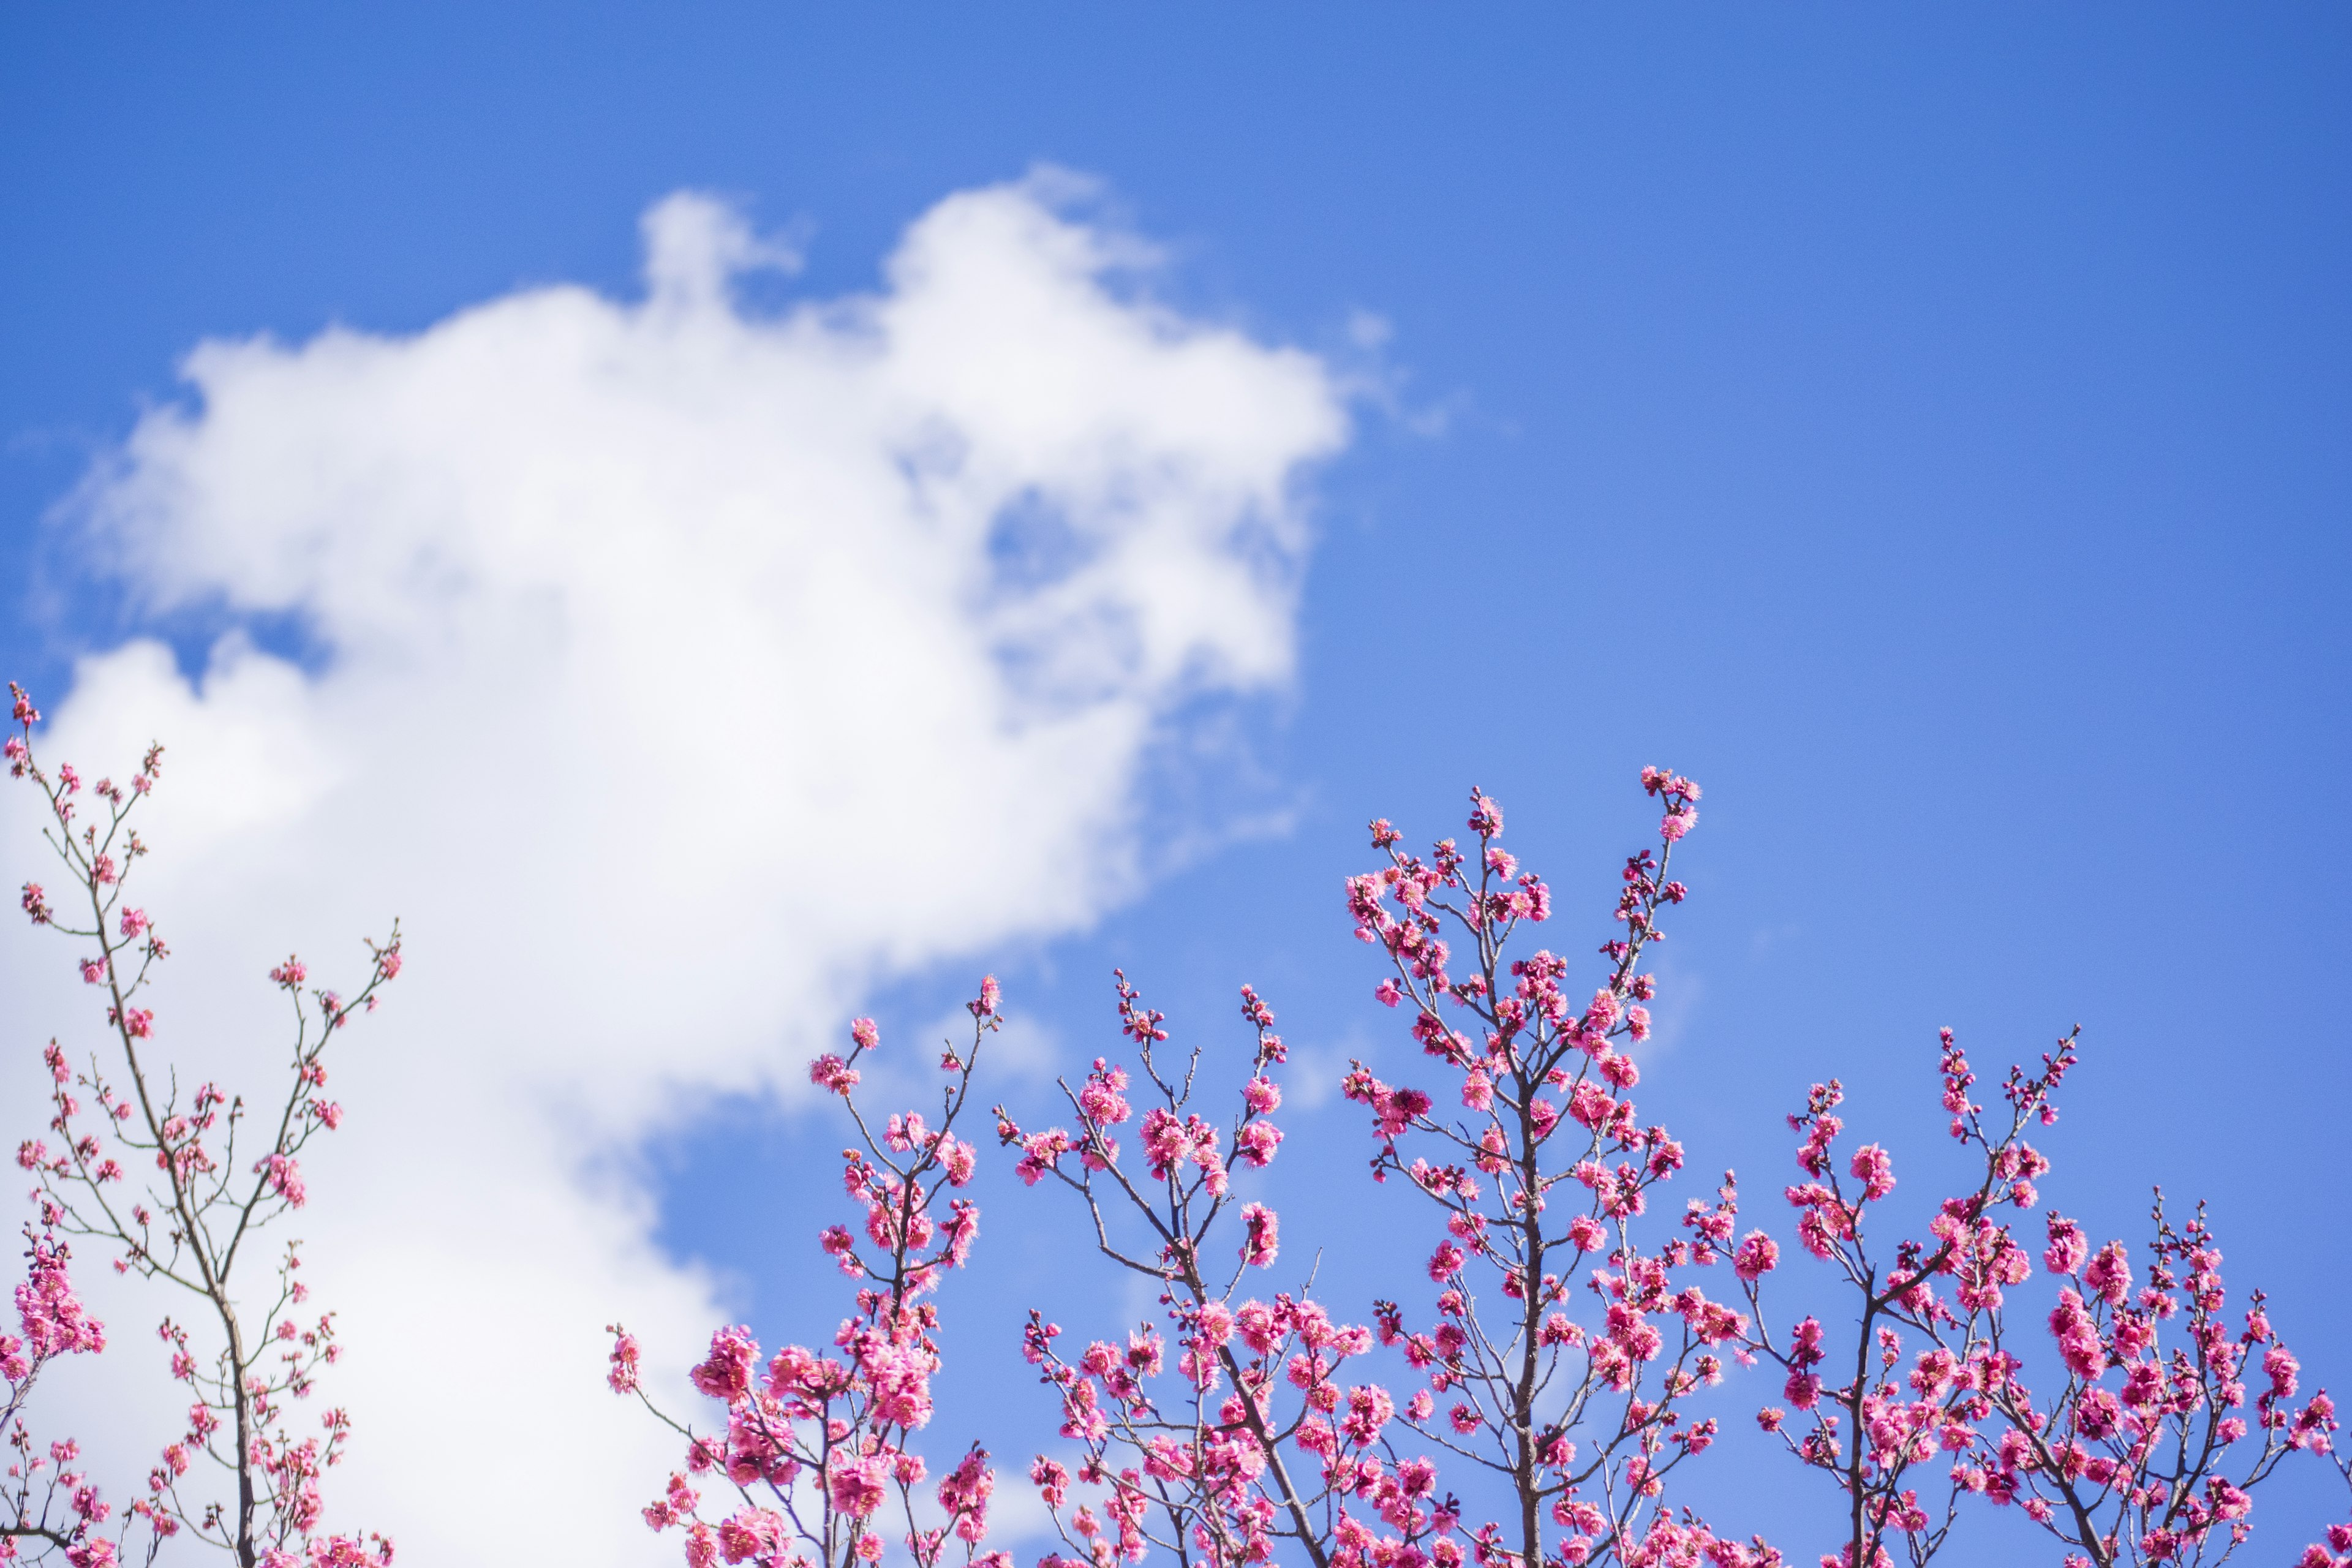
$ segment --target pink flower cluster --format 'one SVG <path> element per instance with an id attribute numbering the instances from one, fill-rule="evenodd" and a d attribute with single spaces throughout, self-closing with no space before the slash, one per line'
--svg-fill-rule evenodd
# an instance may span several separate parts
<path id="1" fill-rule="evenodd" d="M 0 1334 L 0 1367 L 12 1384 L 27 1381 L 37 1364 L 58 1355 L 100 1352 L 106 1347 L 103 1325 L 87 1315 L 70 1282 L 68 1268 L 69 1250 L 54 1234 L 27 1232 L 29 1266 L 26 1279 L 16 1288 L 15 1300 L 24 1334 L 22 1341 Z"/>
<path id="2" fill-rule="evenodd" d="M 5 1482 L 0 1482 L 0 1563 L 20 1559 L 20 1543 L 31 1542 L 36 1562 L 51 1552 L 63 1556 L 72 1568 L 110 1568 L 119 1559 L 118 1542 L 102 1531 L 114 1510 L 85 1474 L 72 1468 L 80 1456 L 73 1439 L 53 1441 L 43 1453 L 37 1446 L 23 1414 L 43 1368 L 59 1356 L 100 1353 L 107 1344 L 103 1326 L 86 1312 L 68 1275 L 69 1247 L 50 1230 L 26 1227 L 26 1277 L 14 1290 L 22 1337 L 0 1331 L 0 1377 L 8 1384 L 5 1408 L 0 1408 L 0 1426 L 13 1453 Z"/>

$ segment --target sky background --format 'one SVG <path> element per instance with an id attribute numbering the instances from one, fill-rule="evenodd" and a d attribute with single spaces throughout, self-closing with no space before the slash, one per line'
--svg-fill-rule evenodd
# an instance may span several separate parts
<path id="1" fill-rule="evenodd" d="M 2352 18 L 2323 5 L 1517 13 L 1172 11 L 510 6 L 102 16 L 17 7 L 0 21 L 0 530 L 8 559 L 0 666 L 64 702 L 78 658 L 161 635 L 192 678 L 232 626 L 324 680 L 342 652 L 299 607 L 241 601 L 233 569 L 163 605 L 135 534 L 90 534 L 68 498 L 121 455 L 143 411 L 189 405 L 176 366 L 202 341 L 419 332 L 487 302 L 553 283 L 638 300 L 642 213 L 676 190 L 712 191 L 802 253 L 801 269 L 742 281 L 745 319 L 893 289 L 884 260 L 936 203 L 1054 165 L 1097 179 L 1083 222 L 1150 241 L 1161 260 L 1117 297 L 1319 364 L 1349 433 L 1279 448 L 1304 534 L 1285 668 L 1138 697 L 1153 727 L 1093 844 L 1136 870 L 1051 912 L 950 922 L 906 953 L 853 956 L 791 1027 L 752 1025 L 771 1059 L 685 1085 L 669 1114 L 572 1152 L 643 1197 L 654 1243 L 770 1341 L 829 1332 L 839 1292 L 814 1247 L 843 1129 L 762 1077 L 862 1008 L 915 1044 L 988 967 L 1025 1031 L 1001 1097 L 1042 1110 L 1049 1079 L 1111 1045 L 1110 967 L 1122 963 L 1181 1033 L 1240 1049 L 1234 987 L 1265 992 L 1309 1074 L 1410 1059 L 1339 898 L 1376 814 L 1418 842 L 1458 831 L 1471 784 L 1503 802 L 1516 850 L 1559 890 L 1558 945 L 1602 939 L 1613 864 L 1652 828 L 1636 772 L 1664 763 L 1706 784 L 1643 1102 L 1686 1142 L 1696 1173 L 1736 1164 L 1768 1224 L 1790 1166 L 1780 1119 L 1816 1078 L 1843 1077 L 1858 1129 L 1933 1159 L 1936 1027 L 1954 1025 L 1985 1069 L 2084 1027 L 2045 1195 L 2131 1237 L 2149 1184 L 2210 1200 L 2235 1286 L 2263 1285 L 2315 1379 L 2352 1387 L 2341 980 L 2352 957 L 2344 813 L 2352 551 Z M 975 1270 L 950 1289 L 950 1367 L 933 1446 L 1033 1451 L 1050 1414 L 1006 1363 L 1024 1304 L 1104 1331 L 1133 1310 L 1068 1257 L 1044 1198 L 994 1180 Z M 1353 1184 L 1370 1146 L 1354 1110 L 1297 1089 L 1275 1193 L 1290 1247 L 1323 1241 L 1334 1301 L 1377 1293 L 1394 1195 Z M 1836 1510 L 1732 1442 L 1704 1502 L 1717 1523 L 1811 1555 Z M 2337 1501 L 2317 1481 L 2284 1487 L 2256 1551 L 2279 1561 Z M 813 894 L 782 876 L 741 898 L 805 907 Z M 716 804 L 714 821 L 761 813 L 754 789 Z M 561 1304 L 593 1327 L 615 1310 L 590 1296 Z"/>

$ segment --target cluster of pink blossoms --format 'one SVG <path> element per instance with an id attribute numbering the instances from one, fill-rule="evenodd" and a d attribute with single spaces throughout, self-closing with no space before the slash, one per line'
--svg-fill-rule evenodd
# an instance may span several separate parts
<path id="1" fill-rule="evenodd" d="M 49 811 L 45 835 L 71 888 L 61 907 L 40 883 L 26 882 L 18 902 L 33 924 L 94 946 L 74 961 L 80 980 L 101 990 L 114 1047 L 77 1068 L 56 1040 L 43 1050 L 51 1082 L 50 1138 L 26 1138 L 16 1152 L 37 1214 L 27 1280 L 16 1292 L 27 1340 L 0 1335 L 0 1363 L 12 1389 L 4 1425 L 16 1455 L 0 1504 L 0 1561 L 59 1557 L 73 1568 L 108 1568 L 131 1553 L 135 1528 L 150 1561 L 164 1542 L 186 1534 L 255 1568 L 378 1568 L 393 1560 L 389 1541 L 326 1531 L 320 1480 L 341 1459 L 352 1424 L 344 1410 L 328 1409 L 299 1436 L 289 1426 L 323 1365 L 339 1357 L 331 1314 L 305 1315 L 299 1252 L 289 1245 L 276 1258 L 274 1287 L 247 1300 L 236 1268 L 260 1231 L 309 1200 L 299 1158 L 310 1137 L 341 1124 L 341 1108 L 323 1098 L 327 1043 L 401 969 L 399 930 L 373 950 L 368 981 L 350 1001 L 327 989 L 304 993 L 305 968 L 291 957 L 268 975 L 290 997 L 294 1027 L 291 1081 L 281 1101 L 259 1111 L 208 1081 L 183 1101 L 176 1077 L 154 1053 L 160 1027 L 154 1009 L 137 1004 L 170 951 L 148 910 L 126 902 L 127 883 L 150 849 L 128 819 L 157 784 L 163 749 L 151 746 L 127 786 L 104 777 L 87 786 L 70 763 L 46 772 L 33 752 L 37 710 L 12 682 L 14 732 L 0 746 L 11 776 L 37 787 Z M 65 1469 L 70 1440 L 52 1444 L 42 1459 L 23 1410 L 40 1367 L 56 1354 L 102 1348 L 97 1325 L 80 1318 L 64 1273 L 68 1237 L 111 1252 L 115 1271 L 186 1291 L 197 1303 L 201 1332 L 165 1317 L 159 1330 L 173 1375 L 191 1394 L 185 1428 L 163 1447 L 142 1495 L 118 1512 L 86 1479 Z"/>
<path id="2" fill-rule="evenodd" d="M 61 1552 L 73 1568 L 110 1568 L 119 1559 L 115 1542 L 101 1532 L 113 1510 L 84 1475 L 71 1468 L 79 1458 L 78 1445 L 70 1438 L 52 1442 L 45 1453 L 38 1448 L 22 1415 L 43 1368 L 59 1356 L 99 1353 L 106 1348 L 104 1327 L 87 1313 L 68 1277 L 69 1247 L 50 1230 L 26 1226 L 27 1277 L 16 1287 L 15 1299 L 22 1337 L 0 1331 L 0 1374 L 9 1387 L 0 1423 L 12 1451 L 0 1505 L 10 1518 L 6 1532 L 0 1534 L 0 1563 L 18 1560 L 21 1542 L 31 1542 L 37 1555 L 47 1549 Z"/>
<path id="3" fill-rule="evenodd" d="M 905 1526 L 900 1538 L 919 1568 L 937 1568 L 956 1542 L 967 1568 L 1012 1568 L 1007 1553 L 982 1552 L 995 1481 L 983 1450 L 970 1447 L 930 1492 L 938 1512 L 928 1513 L 921 1492 L 929 1467 L 910 1441 L 932 1417 L 931 1381 L 940 1367 L 934 1292 L 946 1271 L 964 1265 L 979 1231 L 977 1205 L 948 1194 L 972 1180 L 976 1152 L 951 1131 L 963 1110 L 983 1040 L 1001 1026 L 999 988 L 992 976 L 970 1004 L 974 1037 L 966 1051 L 946 1050 L 939 1066 L 947 1078 L 936 1127 L 917 1111 L 891 1114 L 877 1131 L 856 1105 L 857 1063 L 880 1042 L 872 1020 L 856 1020 L 848 1056 L 824 1055 L 811 1068 L 811 1081 L 841 1097 L 866 1146 L 844 1152 L 843 1187 L 866 1211 L 862 1235 L 843 1225 L 826 1228 L 819 1243 L 845 1276 L 864 1282 L 834 1339 L 835 1355 L 789 1344 L 761 1366 L 761 1350 L 746 1327 L 721 1328 L 690 1377 L 697 1390 L 724 1406 L 724 1428 L 702 1432 L 663 1413 L 643 1387 L 639 1343 L 616 1325 L 608 1381 L 615 1393 L 635 1394 L 686 1440 L 685 1467 L 642 1512 L 653 1530 L 681 1530 L 690 1568 L 751 1563 L 761 1568 L 841 1568 L 882 1558 L 886 1512 L 895 1500 Z M 730 1489 L 738 1505 L 709 1519 L 693 1477 Z"/>

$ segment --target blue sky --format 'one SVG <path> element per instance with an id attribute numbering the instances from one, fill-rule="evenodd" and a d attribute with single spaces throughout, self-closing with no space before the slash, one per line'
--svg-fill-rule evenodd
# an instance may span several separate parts
<path id="1" fill-rule="evenodd" d="M 840 17 L 771 7 L 512 7 L 88 16 L 16 9 L 0 42 L 0 534 L 19 563 L 0 665 L 58 691 L 74 657 L 160 628 L 191 662 L 237 612 L 199 603 L 161 616 L 119 591 L 123 565 L 45 517 L 174 384 L 178 360 L 205 338 L 414 332 L 520 288 L 561 282 L 635 297 L 640 212 L 673 189 L 718 191 L 805 251 L 803 271 L 749 284 L 752 309 L 870 290 L 903 229 L 943 197 L 1053 163 L 1097 177 L 1102 211 L 1166 252 L 1150 290 L 1183 315 L 1316 354 L 1360 383 L 1346 449 L 1312 464 L 1296 678 L 1234 704 L 1223 750 L 1149 762 L 1145 809 L 1193 847 L 1100 916 L 890 981 L 874 1003 L 889 1028 L 928 1025 L 985 963 L 1072 1065 L 1108 1045 L 1114 963 L 1181 1026 L 1239 1042 L 1232 987 L 1254 981 L 1298 1039 L 1329 1054 L 1405 1059 L 1338 900 L 1373 814 L 1422 840 L 1457 830 L 1469 784 L 1490 790 L 1570 914 L 1602 915 L 1611 868 L 1648 824 L 1633 774 L 1664 762 L 1708 787 L 1664 974 L 1673 1026 L 1644 1090 L 1705 1168 L 1738 1165 L 1759 1212 L 1790 1167 L 1779 1117 L 1832 1072 L 1900 1153 L 1935 1141 L 1933 1030 L 1953 1024 L 1984 1064 L 2033 1053 L 2078 1021 L 2086 1044 L 2045 1192 L 2126 1236 L 2151 1182 L 2211 1199 L 2237 1285 L 2263 1283 L 2317 1376 L 2352 1387 L 2343 1214 L 2347 836 L 2333 787 L 2346 773 L 2352 402 L 2352 24 L 2333 8 L 1830 9 L 1460 15 L 1016 7 Z M 668 1249 L 714 1265 L 766 1334 L 822 1332 L 835 1308 L 802 1293 L 828 1205 L 793 1194 L 839 1137 L 813 1114 L 726 1093 L 647 1145 Z M 1295 1116 L 1286 1235 L 1328 1234 L 1345 1286 L 1383 1210 L 1304 1179 L 1369 1155 L 1352 1111 L 1337 1104 Z M 1051 1251 L 1017 1191 L 993 1191 L 958 1368 L 994 1353 Z M 1803 1547 L 1808 1513 L 1735 1454 L 1714 1514 Z M 942 1411 L 941 1441 L 1023 1396 L 975 1373 Z M 291 617 L 257 615 L 262 643 L 331 660 Z"/>

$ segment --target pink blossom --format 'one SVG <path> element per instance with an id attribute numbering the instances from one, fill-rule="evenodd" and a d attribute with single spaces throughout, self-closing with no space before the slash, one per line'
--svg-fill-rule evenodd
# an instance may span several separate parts
<path id="1" fill-rule="evenodd" d="M 1257 1120 L 1244 1127 L 1235 1137 L 1235 1151 L 1254 1167 L 1264 1168 L 1271 1163 L 1284 1134 L 1270 1122 Z"/>
<path id="2" fill-rule="evenodd" d="M 1071 1473 L 1064 1465 L 1040 1455 L 1033 1462 L 1030 1472 L 1031 1479 L 1038 1488 L 1045 1502 L 1052 1508 L 1058 1509 L 1065 1503 Z"/>
<path id="3" fill-rule="evenodd" d="M 1034 1186 L 1045 1173 L 1057 1169 L 1058 1158 L 1072 1146 L 1068 1132 L 1059 1129 L 1049 1129 L 1022 1141 L 1023 1155 L 1016 1166 L 1016 1172 L 1026 1185 Z"/>
<path id="4" fill-rule="evenodd" d="M 1100 1126 L 1118 1126 L 1129 1121 L 1133 1111 L 1124 1094 L 1129 1081 L 1125 1069 L 1098 1058 L 1079 1093 L 1079 1106 L 1088 1118 Z"/>
<path id="5" fill-rule="evenodd" d="M 857 1069 L 849 1067 L 836 1055 L 826 1053 L 818 1057 L 809 1067 L 809 1079 L 812 1083 L 835 1094 L 845 1096 L 861 1080 Z"/>
<path id="6" fill-rule="evenodd" d="M 741 1398 L 750 1390 L 752 1370 L 759 1358 L 759 1350 L 747 1327 L 737 1326 L 714 1331 L 707 1358 L 692 1369 L 690 1376 L 695 1386 L 705 1394 L 731 1403 Z"/>
<path id="7" fill-rule="evenodd" d="M 2093 1257 L 2083 1276 L 2085 1286 L 2112 1304 L 2119 1305 L 2128 1297 L 2132 1283 L 2132 1273 L 2126 1253 L 2120 1242 L 2110 1242 Z"/>
<path id="8" fill-rule="evenodd" d="M 1773 1270 L 1779 1263 L 1779 1249 L 1776 1241 L 1765 1232 L 1756 1229 L 1743 1238 L 1734 1254 L 1734 1270 L 1741 1279 L 1753 1282 Z"/>
<path id="9" fill-rule="evenodd" d="M 1866 1201 L 1877 1201 L 1891 1193 L 1896 1184 L 1892 1169 L 1891 1159 L 1882 1147 L 1874 1143 L 1859 1148 L 1853 1156 L 1850 1168 L 1853 1175 L 1864 1183 L 1864 1195 Z"/>
<path id="10" fill-rule="evenodd" d="M 639 1386 L 640 1347 L 635 1337 L 615 1325 L 607 1325 L 606 1331 L 614 1336 L 614 1342 L 609 1357 L 608 1384 L 616 1394 L 635 1392 Z"/>
<path id="11" fill-rule="evenodd" d="M 774 1561 L 786 1541 L 786 1527 L 782 1516 L 764 1509 L 746 1508 L 721 1523 L 717 1533 L 725 1563 L 731 1564 L 755 1560 L 763 1563 Z"/>
<path id="12" fill-rule="evenodd" d="M 2274 1398 L 2284 1399 L 2293 1397 L 2297 1389 L 2297 1376 L 2301 1364 L 2284 1344 L 2273 1343 L 2266 1351 L 2263 1359 L 2263 1370 L 2271 1382 L 2270 1394 Z"/>
<path id="13" fill-rule="evenodd" d="M 2081 1267 L 2087 1252 L 2087 1242 L 2082 1226 L 2053 1213 L 2048 1216 L 2048 1246 L 2043 1255 L 2044 1267 L 2051 1274 L 2072 1275 Z"/>
<path id="14" fill-rule="evenodd" d="M 1278 1215 L 1274 1210 L 1261 1204 L 1253 1203 L 1244 1207 L 1243 1214 L 1246 1233 L 1241 1254 L 1244 1262 L 1255 1267 L 1270 1267 L 1278 1256 Z"/>
<path id="15" fill-rule="evenodd" d="M 2049 1328 L 2069 1369 L 2078 1377 L 2088 1379 L 2097 1376 L 2106 1364 L 2106 1354 L 2082 1297 L 2070 1286 L 2061 1290 L 2059 1303 L 2049 1317 Z"/>
<path id="16" fill-rule="evenodd" d="M 969 1184 L 976 1171 L 976 1154 L 971 1145 L 949 1135 L 942 1137 L 939 1148 L 940 1158 L 949 1175 L 951 1184 L 961 1188 Z"/>
<path id="17" fill-rule="evenodd" d="M 834 1510 L 860 1519 L 873 1513 L 885 1501 L 888 1466 L 884 1456 L 854 1457 L 837 1454 L 825 1477 L 827 1491 Z"/>
<path id="18" fill-rule="evenodd" d="M 1499 837 L 1504 829 L 1501 807 L 1480 790 L 1474 788 L 1472 792 L 1473 808 L 1467 821 L 1469 830 L 1483 839 Z"/>
<path id="19" fill-rule="evenodd" d="M 254 1170 L 257 1173 L 265 1173 L 268 1190 L 285 1200 L 291 1208 L 301 1208 L 307 1202 L 307 1191 L 296 1159 L 282 1153 L 273 1153 L 256 1164 Z"/>

